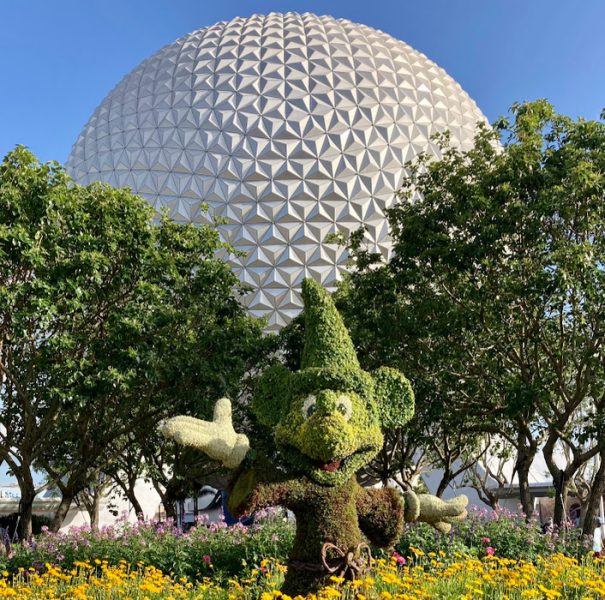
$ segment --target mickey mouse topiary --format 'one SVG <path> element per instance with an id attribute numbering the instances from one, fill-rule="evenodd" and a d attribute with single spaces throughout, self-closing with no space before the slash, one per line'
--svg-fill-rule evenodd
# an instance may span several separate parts
<path id="1" fill-rule="evenodd" d="M 276 444 L 287 468 L 279 468 L 259 458 L 246 458 L 250 446 L 245 435 L 235 433 L 231 422 L 231 404 L 225 397 L 217 402 L 213 423 L 187 417 L 175 417 L 162 424 L 161 432 L 179 443 L 199 448 L 228 467 L 235 469 L 228 506 L 233 514 L 240 516 L 267 506 L 283 505 L 296 515 L 296 535 L 282 592 L 293 596 L 311 593 L 328 584 L 331 576 L 358 577 L 370 566 L 370 552 L 362 534 L 378 547 L 388 547 L 398 539 L 405 521 L 421 520 L 432 524 L 441 531 L 448 531 L 453 520 L 464 518 L 467 499 L 463 496 L 447 501 L 428 495 L 405 494 L 403 498 L 393 488 L 365 489 L 358 484 L 355 474 L 379 452 L 383 442 L 382 429 L 404 426 L 413 414 L 414 400 L 410 383 L 399 371 L 385 367 L 369 374 L 361 369 L 348 332 L 328 293 L 313 280 L 307 279 L 302 283 L 305 309 L 305 341 L 301 369 L 294 373 L 279 365 L 269 369 L 258 379 L 251 407 L 258 420 L 273 431 Z"/>

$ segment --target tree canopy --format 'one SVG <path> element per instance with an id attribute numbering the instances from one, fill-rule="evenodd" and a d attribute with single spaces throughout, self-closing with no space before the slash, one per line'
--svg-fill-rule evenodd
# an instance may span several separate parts
<path id="1" fill-rule="evenodd" d="M 245 291 L 227 264 L 218 258 L 216 252 L 230 250 L 221 242 L 214 226 L 179 225 L 164 217 L 157 224 L 149 204 L 127 191 L 99 184 L 83 187 L 73 184 L 57 163 L 40 164 L 26 148 L 18 147 L 5 158 L 0 167 L 0 454 L 21 487 L 22 534 L 28 536 L 32 502 L 35 494 L 33 467 L 42 468 L 62 492 L 64 500 L 53 525 L 58 528 L 72 500 L 104 466 L 111 470 L 112 459 L 139 443 L 146 443 L 160 418 L 183 412 L 203 415 L 219 395 L 238 393 L 241 378 L 260 353 L 262 323 L 246 315 L 237 297 Z"/>
<path id="2" fill-rule="evenodd" d="M 350 238 L 350 246 L 357 268 L 341 289 L 348 321 L 357 341 L 371 361 L 376 356 L 397 363 L 415 384 L 417 400 L 447 416 L 449 431 L 458 423 L 465 428 L 501 434 L 516 447 L 516 465 L 524 506 L 531 511 L 527 474 L 537 452 L 542 449 L 556 489 L 556 520 L 562 521 L 564 499 L 580 466 L 600 452 L 605 441 L 602 431 L 605 407 L 604 332 L 605 302 L 605 123 L 557 115 L 551 105 L 543 100 L 512 106 L 512 119 L 501 119 L 493 130 L 481 125 L 473 148 L 465 153 L 455 147 L 446 133 L 435 140 L 442 148 L 442 159 L 432 161 L 427 154 L 407 166 L 408 174 L 399 193 L 399 201 L 388 213 L 394 254 L 386 264 L 364 249 L 362 233 Z M 570 458 L 563 467 L 556 454 Z"/>

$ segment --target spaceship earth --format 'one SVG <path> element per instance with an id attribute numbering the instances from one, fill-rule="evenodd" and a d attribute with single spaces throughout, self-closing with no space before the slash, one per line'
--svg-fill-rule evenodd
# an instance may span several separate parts
<path id="1" fill-rule="evenodd" d="M 218 226 L 222 238 L 244 254 L 227 257 L 239 278 L 253 289 L 242 299 L 252 314 L 267 318 L 268 330 L 278 330 L 301 310 L 300 287 L 303 277 L 311 276 L 330 289 L 347 266 L 347 250 L 325 240 L 329 234 L 350 232 L 364 225 L 369 249 L 387 256 L 390 248 L 385 209 L 392 205 L 404 175 L 404 163 L 423 151 L 438 156 L 431 135 L 449 129 L 454 143 L 467 149 L 472 143 L 477 122 L 486 120 L 473 101 L 445 71 L 408 45 L 378 30 L 346 20 L 311 14 L 270 14 L 222 22 L 193 32 L 159 50 L 124 77 L 95 110 L 77 138 L 67 162 L 68 173 L 80 184 L 102 181 L 118 187 L 128 187 L 146 199 L 159 211 L 165 206 L 173 220 L 206 224 L 220 216 L 227 222 Z"/>

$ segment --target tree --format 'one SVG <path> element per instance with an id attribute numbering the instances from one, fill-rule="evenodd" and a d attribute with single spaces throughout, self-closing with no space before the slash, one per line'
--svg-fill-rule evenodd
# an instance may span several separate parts
<path id="1" fill-rule="evenodd" d="M 215 253 L 222 248 L 215 227 L 182 225 L 163 219 L 157 228 L 155 245 L 143 267 L 143 276 L 136 294 L 107 327 L 102 341 L 95 349 L 95 357 L 87 383 L 80 391 L 88 406 L 97 405 L 100 410 L 88 411 L 67 424 L 68 432 L 56 430 L 60 438 L 55 444 L 47 446 L 49 453 L 43 465 L 62 489 L 64 510 L 69 507 L 70 497 L 80 488 L 90 466 L 102 459 L 109 446 L 121 455 L 133 441 L 150 450 L 150 441 L 159 447 L 166 444 L 151 433 L 157 422 L 178 410 L 206 417 L 213 400 L 224 395 L 237 396 L 243 375 L 257 360 L 262 349 L 261 322 L 247 316 L 237 297 L 239 283 L 227 264 L 216 258 Z M 180 454 L 172 447 L 170 463 L 162 463 L 162 478 L 169 471 L 172 483 L 167 490 L 176 493 L 175 482 L 183 480 L 176 472 Z M 192 486 L 193 464 L 184 466 L 186 488 Z M 166 499 L 168 505 L 188 491 L 179 484 L 177 497 L 169 493 Z M 87 445 L 66 446 L 65 439 L 87 439 Z M 158 456 L 154 448 L 144 455 L 147 467 L 154 464 L 150 458 Z M 59 527 L 64 515 L 59 510 L 53 528 Z M 208 460 L 204 459 L 201 472 L 207 473 Z M 168 457 L 164 451 L 159 456 Z"/>
<path id="2" fill-rule="evenodd" d="M 374 296 L 373 303 L 389 315 L 389 321 L 413 326 L 381 327 L 389 352 L 416 353 L 427 372 L 425 379 L 441 391 L 443 411 L 459 411 L 486 433 L 498 433 L 515 446 L 517 469 L 525 511 L 531 512 L 528 483 L 529 468 L 537 452 L 542 449 L 556 490 L 555 522 L 563 522 L 566 493 L 577 469 L 601 451 L 605 440 L 601 433 L 605 408 L 604 334 L 605 232 L 605 125 L 601 122 L 570 119 L 555 113 L 551 105 L 542 100 L 513 106 L 511 122 L 501 119 L 494 130 L 481 126 L 471 151 L 463 152 L 451 146 L 447 134 L 435 140 L 442 146 L 442 159 L 433 161 L 425 154 L 408 167 L 409 175 L 399 193 L 400 201 L 388 214 L 394 245 L 390 263 L 376 268 L 376 258 L 363 251 L 360 235 L 350 245 L 359 270 L 348 285 L 367 292 L 376 281 L 387 282 L 386 292 Z M 556 456 L 563 446 L 573 457 L 564 469 L 558 466 Z M 581 428 L 576 417 L 582 406 L 584 418 Z"/>
<path id="3" fill-rule="evenodd" d="M 477 461 L 464 473 L 463 484 L 475 489 L 480 499 L 494 510 L 498 509 L 500 499 L 512 483 L 511 478 L 512 471 L 510 467 L 513 445 L 498 437 L 487 434 L 483 442 L 484 451 Z"/>
<path id="4" fill-rule="evenodd" d="M 115 488 L 131 505 L 135 515 L 139 518 L 145 518 L 144 511 L 136 494 L 136 490 L 137 482 L 146 479 L 147 472 L 145 466 L 142 449 L 137 443 L 137 438 L 132 432 L 128 434 L 129 440 L 127 444 L 118 443 L 117 447 L 113 447 L 110 452 L 114 458 L 110 465 L 105 465 L 104 472 L 111 478 L 115 485 Z"/>
<path id="5" fill-rule="evenodd" d="M 96 473 L 94 477 L 91 477 L 89 485 L 78 493 L 74 499 L 76 505 L 85 509 L 89 516 L 91 529 L 98 530 L 99 526 L 101 505 L 103 500 L 112 492 L 115 485 L 114 481 L 99 469 Z"/>
<path id="6" fill-rule="evenodd" d="M 89 486 L 105 463 L 111 463 L 111 452 L 120 453 L 132 443 L 133 436 L 147 436 L 161 418 L 184 411 L 203 414 L 204 403 L 212 403 L 218 395 L 231 392 L 258 352 L 262 323 L 247 316 L 236 298 L 244 291 L 228 266 L 215 255 L 227 249 L 212 226 L 177 225 L 164 218 L 156 226 L 153 211 L 145 201 L 126 191 L 98 184 L 85 187 L 73 185 L 57 163 L 41 164 L 21 146 L 7 156 L 0 167 L 0 424 L 0 453 L 21 486 L 22 536 L 31 534 L 31 506 L 35 493 L 32 470 L 35 465 L 43 468 L 64 495 L 52 526 L 58 529 L 74 497 Z"/>
<path id="7" fill-rule="evenodd" d="M 40 164 L 25 148 L 19 147 L 7 156 L 0 167 L 0 355 L 2 436 L 0 440 L 0 452 L 18 481 L 21 491 L 21 534 L 27 538 L 31 533 L 31 507 L 36 492 L 32 470 L 66 409 L 76 409 L 79 398 L 73 396 L 73 388 L 81 373 L 78 366 L 87 359 L 89 340 L 98 337 L 111 303 L 127 294 L 132 274 L 137 270 L 142 251 L 149 242 L 152 230 L 144 225 L 150 220 L 149 210 L 142 201 L 128 201 L 129 193 L 98 186 L 89 188 L 70 187 L 68 178 L 57 163 Z M 107 237 L 93 236 L 97 216 L 103 222 L 112 221 L 112 226 L 106 228 Z M 124 239 L 130 239 L 129 252 L 122 252 Z"/>

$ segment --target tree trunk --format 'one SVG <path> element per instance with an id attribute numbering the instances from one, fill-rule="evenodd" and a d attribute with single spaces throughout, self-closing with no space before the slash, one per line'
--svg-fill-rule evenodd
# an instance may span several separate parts
<path id="1" fill-rule="evenodd" d="M 600 466 L 594 478 L 582 526 L 582 533 L 585 535 L 592 535 L 595 527 L 595 518 L 599 515 L 600 507 L 600 500 L 605 493 L 605 449 L 600 452 Z"/>
<path id="2" fill-rule="evenodd" d="M 144 518 L 144 515 L 142 507 L 135 494 L 133 488 L 129 488 L 126 492 L 127 497 L 133 508 L 138 519 L 140 520 Z"/>
<path id="3" fill-rule="evenodd" d="M 18 536 L 20 540 L 25 541 L 30 540 L 32 536 L 33 503 L 36 493 L 32 482 L 25 483 L 24 481 L 20 481 L 20 492 L 19 513 Z"/>
<path id="4" fill-rule="evenodd" d="M 435 494 L 438 498 L 442 497 L 452 479 L 452 474 L 451 469 L 447 468 L 444 471 L 442 476 Z"/>
<path id="5" fill-rule="evenodd" d="M 535 455 L 535 451 L 522 446 L 517 450 L 517 457 L 515 467 L 518 476 L 520 500 L 525 518 L 529 522 L 534 510 L 529 483 L 529 474 Z"/>
<path id="6" fill-rule="evenodd" d="M 164 507 L 166 515 L 166 520 L 170 519 L 176 524 L 177 521 L 176 502 L 173 501 L 165 497 L 166 498 L 162 498 L 162 503 Z"/>
<path id="7" fill-rule="evenodd" d="M 73 501 L 75 494 L 63 491 L 61 501 L 53 517 L 50 528 L 51 532 L 58 532 L 62 525 L 65 519 Z"/>
<path id="8" fill-rule="evenodd" d="M 560 528 L 563 526 L 566 519 L 566 510 L 569 485 L 568 481 L 563 470 L 558 470 L 560 471 L 553 476 L 553 484 L 555 492 L 555 500 L 553 520 L 554 524 L 555 525 Z"/>
<path id="9" fill-rule="evenodd" d="M 175 524 L 179 523 L 177 512 L 177 504 L 185 500 L 187 496 L 186 488 L 184 488 L 185 482 L 177 479 L 173 477 L 173 478 L 169 480 L 165 488 L 164 493 L 161 498 L 166 512 L 167 518 L 172 518 Z"/>
<path id="10" fill-rule="evenodd" d="M 493 510 L 498 512 L 499 508 L 499 499 L 497 495 L 493 493 L 486 489 L 481 493 L 478 492 L 479 498 Z"/>
<path id="11" fill-rule="evenodd" d="M 478 472 L 477 465 L 475 465 L 470 469 L 471 477 L 464 482 L 476 491 L 480 500 L 489 506 L 495 511 L 499 509 L 499 497 L 498 493 L 503 487 L 503 483 L 486 468 L 483 474 Z M 488 484 L 488 477 L 491 477 L 498 482 L 498 489 L 495 491 L 490 490 Z"/>
<path id="12" fill-rule="evenodd" d="M 103 496 L 104 485 L 99 486 L 90 488 L 79 493 L 75 499 L 78 504 L 83 504 L 88 514 L 90 522 L 91 529 L 98 532 L 100 515 L 100 507 Z"/>
<path id="13" fill-rule="evenodd" d="M 91 525 L 91 529 L 97 532 L 99 528 L 100 512 L 100 508 L 102 496 L 102 493 L 96 490 L 91 497 L 91 504 L 89 510 L 89 514 Z"/>
<path id="14" fill-rule="evenodd" d="M 117 475 L 110 476 L 123 492 L 126 498 L 130 503 L 138 519 L 144 518 L 143 510 L 136 496 L 135 492 L 136 478 L 133 480 L 129 475 L 126 482 L 118 475 Z M 155 485 L 156 491 L 158 488 Z"/>

